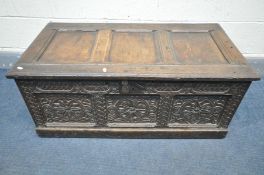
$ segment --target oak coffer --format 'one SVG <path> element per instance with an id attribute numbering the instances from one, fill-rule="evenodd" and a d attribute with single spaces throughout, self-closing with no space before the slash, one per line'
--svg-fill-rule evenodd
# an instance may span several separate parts
<path id="1" fill-rule="evenodd" d="M 221 138 L 226 135 L 228 126 L 251 82 L 259 79 L 258 75 L 251 69 L 241 54 L 218 24 L 87 24 L 65 23 L 49 23 L 38 36 L 7 75 L 8 78 L 14 78 L 20 90 L 35 123 L 37 133 L 41 136 L 70 137 L 162 138 Z"/>

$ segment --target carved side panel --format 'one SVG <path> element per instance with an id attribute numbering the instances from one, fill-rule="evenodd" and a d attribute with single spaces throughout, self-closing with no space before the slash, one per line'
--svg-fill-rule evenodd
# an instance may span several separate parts
<path id="1" fill-rule="evenodd" d="M 36 86 L 36 82 L 34 81 L 27 81 L 17 80 L 16 82 L 24 99 L 26 104 L 27 104 L 29 110 L 36 125 L 37 126 L 44 126 L 46 122 L 46 118 L 42 115 L 42 109 L 41 105 L 38 101 L 36 94 L 33 93 L 33 90 L 34 92 Z"/>
<path id="2" fill-rule="evenodd" d="M 234 83 L 232 84 L 230 90 L 231 88 L 232 97 L 228 99 L 227 103 L 220 121 L 219 120 L 218 127 L 220 127 L 227 128 L 232 119 L 232 118 L 236 111 L 239 105 L 245 94 L 251 83 L 249 82 L 237 82 L 239 83 Z"/>
<path id="3" fill-rule="evenodd" d="M 186 126 L 196 124 L 214 124 L 216 125 L 219 121 L 223 112 L 226 103 L 229 97 L 230 96 L 194 96 L 191 95 L 187 96 L 175 96 L 173 102 L 172 107 L 172 111 L 171 116 L 169 121 L 171 126 L 178 126 L 182 125 Z"/>

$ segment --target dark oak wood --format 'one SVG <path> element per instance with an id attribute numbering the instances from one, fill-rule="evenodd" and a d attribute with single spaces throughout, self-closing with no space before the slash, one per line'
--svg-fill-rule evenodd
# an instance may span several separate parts
<path id="1" fill-rule="evenodd" d="M 33 42 L 6 76 L 15 79 L 29 109 L 37 127 L 37 131 L 40 136 L 86 137 L 165 138 L 223 138 L 227 132 L 227 128 L 239 104 L 252 81 L 259 80 L 259 76 L 255 73 L 235 46 L 218 24 L 85 24 L 63 23 L 49 23 Z"/>
<path id="2" fill-rule="evenodd" d="M 259 79 L 255 72 L 247 65 L 245 60 L 238 50 L 226 35 L 220 26 L 216 24 L 109 24 L 77 24 L 49 23 L 43 30 L 23 55 L 16 65 L 6 76 L 10 78 L 33 78 L 44 77 L 52 79 L 61 77 L 66 78 L 78 77 L 87 78 L 97 77 L 104 78 L 112 77 L 113 79 L 121 77 L 131 79 L 138 78 L 156 78 L 161 80 L 167 78 L 177 80 L 194 80 L 198 78 L 205 80 L 215 79 L 241 80 L 255 80 Z M 16 67 L 23 67 L 23 70 L 16 69 Z"/>
<path id="3" fill-rule="evenodd" d="M 200 128 L 194 129 L 182 129 L 178 128 L 174 129 L 168 128 L 159 128 L 151 129 L 153 128 L 148 129 L 144 128 L 121 128 L 123 129 L 117 128 L 51 128 L 43 127 L 45 128 L 37 127 L 36 130 L 38 135 L 42 137 L 87 137 L 110 138 L 127 138 L 131 139 L 140 138 L 146 139 L 153 138 L 158 138 L 156 139 L 162 138 L 167 139 L 176 138 L 183 139 L 181 138 L 196 139 L 202 139 L 215 138 L 220 139 L 225 137 L 227 133 L 227 129 Z"/>

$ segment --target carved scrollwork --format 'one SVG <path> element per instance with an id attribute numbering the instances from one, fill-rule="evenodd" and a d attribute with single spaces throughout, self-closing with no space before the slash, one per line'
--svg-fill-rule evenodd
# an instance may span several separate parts
<path id="1" fill-rule="evenodd" d="M 97 95 L 93 95 L 93 108 L 94 114 L 96 117 L 96 125 L 100 127 L 105 127 L 108 121 L 107 122 L 107 117 L 106 100 L 104 95 L 95 94 Z"/>
<path id="2" fill-rule="evenodd" d="M 139 81 L 141 82 L 134 81 L 73 81 L 53 81 L 38 81 L 36 87 L 35 92 L 38 93 L 78 93 L 97 94 L 95 93 L 108 94 L 130 93 L 133 94 L 173 94 L 177 95 L 178 94 L 189 94 L 187 95 L 196 94 L 228 94 L 231 90 L 230 88 L 233 83 L 225 82 L 180 82 L 181 83 L 175 82 L 157 82 Z M 126 86 L 122 83 L 127 82 Z"/>
<path id="3" fill-rule="evenodd" d="M 208 82 L 204 83 L 198 82 L 180 82 L 182 83 L 174 82 L 155 82 L 151 83 L 147 83 L 143 84 L 141 82 L 141 86 L 146 87 L 143 89 L 145 89 L 144 93 L 147 94 L 172 94 L 176 95 L 180 94 L 184 95 L 185 94 L 191 95 L 192 94 L 228 94 L 230 90 L 230 83 L 227 82 L 223 83 Z"/>
<path id="4" fill-rule="evenodd" d="M 158 97 L 142 96 L 117 96 L 111 97 L 110 95 L 107 99 L 108 121 L 113 123 L 117 122 L 134 123 L 143 123 L 150 122 L 148 123 L 156 122 L 156 115 L 158 104 Z"/>
<path id="5" fill-rule="evenodd" d="M 79 84 L 80 89 L 81 89 L 86 92 L 89 93 L 105 92 L 106 93 L 110 92 L 110 90 L 117 90 L 117 87 L 110 86 L 108 83 L 100 81 L 99 82 L 95 81 L 96 82 L 83 83 Z"/>
<path id="6" fill-rule="evenodd" d="M 167 83 L 161 82 L 159 83 L 154 82 L 150 83 L 145 83 L 145 85 L 140 85 L 144 87 L 145 87 L 146 91 L 145 93 L 156 93 L 158 94 L 164 92 L 179 92 L 182 88 L 184 84 L 182 83 Z"/>
<path id="7" fill-rule="evenodd" d="M 71 83 L 64 81 L 38 81 L 36 86 L 36 90 L 45 92 L 48 91 L 53 91 L 68 92 L 72 92 L 73 90 L 74 85 Z"/>
<path id="8" fill-rule="evenodd" d="M 225 106 L 226 102 L 229 97 L 225 96 L 176 96 L 174 99 L 172 107 L 172 111 L 170 121 L 170 123 L 185 124 L 217 124 L 220 119 L 221 116 Z"/>
<path id="9" fill-rule="evenodd" d="M 207 94 L 211 92 L 214 93 L 220 93 L 224 94 L 230 91 L 230 83 L 215 83 L 210 82 L 206 83 L 193 83 L 193 85 L 192 92 L 196 93 L 200 93 L 201 94 L 205 93 Z"/>
<path id="10" fill-rule="evenodd" d="M 117 113 L 119 114 L 120 118 L 122 118 L 127 115 L 130 116 L 130 117 L 132 121 L 136 120 L 135 121 L 139 118 L 142 118 L 148 115 L 149 111 L 147 103 L 143 101 L 138 101 L 138 103 L 134 104 L 133 101 L 125 99 L 123 100 L 118 101 L 116 105 L 117 109 Z"/>
<path id="11" fill-rule="evenodd" d="M 90 97 L 86 95 L 77 95 L 71 94 L 73 95 L 65 94 L 59 94 L 53 95 L 55 94 L 40 94 L 42 95 L 38 95 L 38 98 L 43 110 L 43 114 L 45 115 L 47 123 L 48 122 L 63 122 L 61 123 L 68 122 L 94 122 L 94 118 L 92 110 L 92 105 Z"/>
<path id="12" fill-rule="evenodd" d="M 162 95 L 160 98 L 158 111 L 157 122 L 157 127 L 167 127 L 169 118 L 171 113 L 171 104 L 173 97 L 169 95 Z"/>
<path id="13" fill-rule="evenodd" d="M 72 81 L 60 80 L 17 80 L 18 85 L 37 126 L 44 126 L 48 122 L 66 122 L 95 123 L 97 127 L 107 127 L 109 123 L 132 123 L 125 126 L 133 126 L 133 124 L 148 123 L 154 124 L 155 127 L 167 127 L 171 124 L 176 124 L 173 126 L 186 125 L 191 127 L 195 125 L 212 124 L 216 127 L 227 127 L 246 91 L 251 82 L 184 82 L 128 81 L 125 85 L 127 90 L 121 92 L 123 84 L 119 81 L 96 81 L 76 80 Z"/>
<path id="14" fill-rule="evenodd" d="M 60 93 L 88 93 L 86 94 L 99 93 L 105 94 L 108 93 L 118 93 L 118 85 L 119 84 L 110 82 L 109 86 L 108 82 L 102 81 L 38 81 L 36 88 L 35 93 L 55 93 L 53 92 Z"/>

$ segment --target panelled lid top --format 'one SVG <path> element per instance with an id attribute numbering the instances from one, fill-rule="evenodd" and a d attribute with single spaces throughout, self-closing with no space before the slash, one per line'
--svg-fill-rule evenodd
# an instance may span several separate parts
<path id="1" fill-rule="evenodd" d="M 246 63 L 244 58 L 218 24 L 85 24 L 63 23 L 49 23 L 38 36 L 7 75 L 7 77 L 16 78 L 38 78 L 42 77 L 49 78 L 109 78 L 132 79 L 161 79 L 184 80 L 255 80 L 259 78 L 255 73 Z"/>

